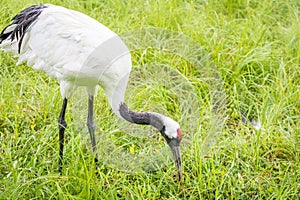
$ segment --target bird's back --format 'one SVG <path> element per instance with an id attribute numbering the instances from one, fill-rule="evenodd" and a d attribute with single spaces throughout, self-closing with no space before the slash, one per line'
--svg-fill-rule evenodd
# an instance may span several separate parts
<path id="1" fill-rule="evenodd" d="M 65 82 L 76 85 L 93 86 L 99 83 L 106 87 L 108 81 L 116 81 L 129 73 L 131 69 L 131 60 L 129 50 L 120 38 L 112 31 L 102 24 L 84 14 L 58 6 L 47 4 L 43 5 L 33 6 L 22 11 L 15 17 L 13 23 L 3 30 L 0 37 L 1 41 L 0 47 L 5 51 L 13 52 L 19 59 L 19 63 L 25 61 L 35 69 L 42 70 L 51 76 L 57 78 L 60 83 Z M 23 26 L 29 19 L 33 19 L 27 27 Z M 105 72 L 110 71 L 110 74 Z"/>

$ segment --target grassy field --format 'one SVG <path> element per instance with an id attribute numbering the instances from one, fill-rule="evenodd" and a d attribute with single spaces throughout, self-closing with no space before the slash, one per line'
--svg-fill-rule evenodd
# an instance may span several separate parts
<path id="1" fill-rule="evenodd" d="M 96 19 L 120 35 L 131 49 L 134 67 L 132 73 L 126 100 L 133 109 L 139 111 L 160 111 L 178 120 L 182 127 L 184 138 L 182 146 L 184 177 L 181 183 L 176 182 L 175 167 L 160 135 L 151 127 L 137 127 L 118 120 L 112 112 L 101 89 L 96 99 L 96 134 L 101 162 L 95 165 L 85 121 L 87 109 L 84 91 L 79 90 L 70 101 L 67 117 L 68 126 L 66 136 L 64 168 L 62 177 L 58 172 L 58 139 L 57 120 L 62 102 L 57 81 L 47 77 L 45 73 L 34 70 L 24 64 L 16 66 L 16 59 L 10 54 L 0 52 L 0 199 L 300 199 L 300 3 L 296 0 L 225 0 L 169 1 L 73 0 L 49 0 L 48 3 L 57 4 L 82 12 Z M 31 4 L 47 3 L 33 0 L 0 0 L 0 29 L 4 28 L 15 14 Z M 261 124 L 259 130 L 252 126 L 251 119 Z"/>

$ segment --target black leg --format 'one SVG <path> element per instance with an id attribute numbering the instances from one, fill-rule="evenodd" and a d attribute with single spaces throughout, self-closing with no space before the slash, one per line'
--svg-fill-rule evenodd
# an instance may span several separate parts
<path id="1" fill-rule="evenodd" d="M 66 97 L 63 101 L 63 103 L 61 111 L 58 119 L 59 137 L 59 144 L 60 148 L 59 153 L 59 172 L 62 176 L 62 167 L 63 157 L 64 139 L 64 135 L 65 129 L 67 126 L 67 124 L 65 120 L 65 114 L 67 105 L 67 101 Z"/>
<path id="2" fill-rule="evenodd" d="M 95 133 L 95 127 L 93 113 L 94 100 L 94 96 L 91 96 L 90 94 L 88 101 L 88 111 L 87 124 L 91 140 L 93 152 L 97 151 L 96 150 L 96 143 L 95 136 L 94 131 Z M 96 154 L 95 161 L 96 162 L 98 162 L 98 154 Z"/>

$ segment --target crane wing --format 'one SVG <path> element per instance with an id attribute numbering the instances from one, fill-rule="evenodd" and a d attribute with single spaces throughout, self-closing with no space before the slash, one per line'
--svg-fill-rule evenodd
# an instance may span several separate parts
<path id="1" fill-rule="evenodd" d="M 19 59 L 18 64 L 25 61 L 35 69 L 41 70 L 45 71 L 49 75 L 61 80 L 71 79 L 75 76 L 78 77 L 78 73 L 82 73 L 83 64 L 87 64 L 86 60 L 93 51 L 103 43 L 113 37 L 118 37 L 115 33 L 97 21 L 79 12 L 71 10 L 58 6 L 47 4 L 46 5 L 32 6 L 22 11 L 13 19 L 13 23 L 3 30 L 1 34 L 1 43 L 0 47 L 6 51 L 13 52 Z M 101 55 L 95 62 L 101 63 L 101 59 L 105 59 L 105 55 Z M 86 68 L 90 66 L 84 66 Z"/>

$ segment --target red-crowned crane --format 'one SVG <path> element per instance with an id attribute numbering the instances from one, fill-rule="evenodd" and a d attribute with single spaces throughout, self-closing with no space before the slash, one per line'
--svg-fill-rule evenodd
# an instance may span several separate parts
<path id="1" fill-rule="evenodd" d="M 12 19 L 12 23 L 3 30 L 0 35 L 0 48 L 6 52 L 11 52 L 19 58 L 18 63 L 26 61 L 28 65 L 32 65 L 34 69 L 45 71 L 48 75 L 57 79 L 60 85 L 60 90 L 63 101 L 62 108 L 58 119 L 59 137 L 59 172 L 62 173 L 62 168 L 64 141 L 64 134 L 67 124 L 65 120 L 65 116 L 68 99 L 72 96 L 77 87 L 82 86 L 86 87 L 88 95 L 88 111 L 87 124 L 92 144 L 93 151 L 96 152 L 95 127 L 93 116 L 94 96 L 97 90 L 98 85 L 103 88 L 113 111 L 119 117 L 132 123 L 150 125 L 158 129 L 170 147 L 174 157 L 179 180 L 182 176 L 181 167 L 180 142 L 182 138 L 182 134 L 178 123 L 170 118 L 161 114 L 152 112 L 146 112 L 140 113 L 130 110 L 124 102 L 124 96 L 132 65 L 130 52 L 119 36 L 102 24 L 86 15 L 66 8 L 49 4 L 41 4 L 39 5 L 34 5 L 23 10 Z M 95 160 L 97 162 L 97 154 Z"/>

